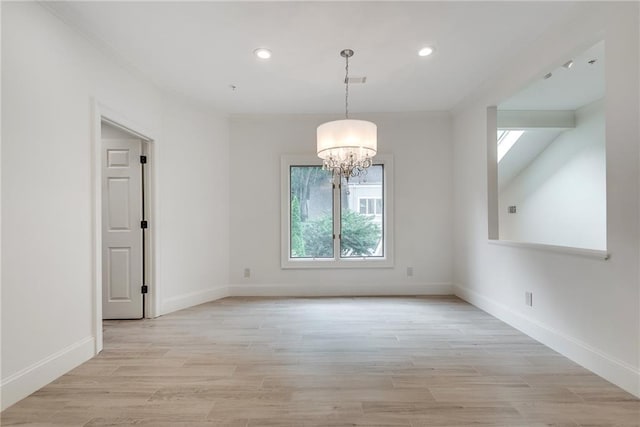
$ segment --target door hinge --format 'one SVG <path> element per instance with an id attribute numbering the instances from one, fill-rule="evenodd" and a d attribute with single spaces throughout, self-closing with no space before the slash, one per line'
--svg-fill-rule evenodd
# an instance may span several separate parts
<path id="1" fill-rule="evenodd" d="M 142 164 L 146 164 L 147 162 L 147 156 L 145 155 L 141 155 L 140 158 L 140 163 Z"/>
<path id="2" fill-rule="evenodd" d="M 140 225 L 141 225 L 142 230 L 143 229 L 147 229 L 148 227 L 148 222 L 146 220 L 142 220 Z"/>
<path id="3" fill-rule="evenodd" d="M 147 294 L 148 292 L 148 286 L 146 285 L 142 285 L 141 288 L 141 293 L 143 294 Z"/>

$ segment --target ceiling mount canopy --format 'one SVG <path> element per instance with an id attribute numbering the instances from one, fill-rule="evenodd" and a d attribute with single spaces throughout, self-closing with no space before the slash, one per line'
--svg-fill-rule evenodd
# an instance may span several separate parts
<path id="1" fill-rule="evenodd" d="M 349 119 L 348 101 L 349 97 L 349 58 L 354 55 L 354 51 L 350 49 L 344 49 L 339 54 L 345 58 L 346 65 L 345 70 L 345 119 L 327 122 L 317 127 L 317 154 L 323 161 L 323 169 L 332 171 L 335 176 L 343 177 L 348 181 L 350 177 L 356 177 L 366 174 L 367 170 L 372 164 L 372 159 L 377 152 L 377 125 L 371 121 Z"/>

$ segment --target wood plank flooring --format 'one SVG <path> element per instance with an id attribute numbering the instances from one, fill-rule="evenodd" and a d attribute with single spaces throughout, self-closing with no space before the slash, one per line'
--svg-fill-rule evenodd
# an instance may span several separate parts
<path id="1" fill-rule="evenodd" d="M 2 426 L 19 425 L 42 426 L 231 426 L 455 426 L 484 425 L 515 426 L 640 425 L 640 401 L 634 397 L 487 314 L 454 297 L 373 298 L 229 298 L 187 309 L 149 321 L 104 321 L 105 349 L 101 354 L 1 413 Z"/>

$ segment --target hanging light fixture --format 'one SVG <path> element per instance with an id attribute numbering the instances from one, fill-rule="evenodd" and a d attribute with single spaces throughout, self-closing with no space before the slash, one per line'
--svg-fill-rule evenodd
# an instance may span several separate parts
<path id="1" fill-rule="evenodd" d="M 317 127 L 317 154 L 323 161 L 323 169 L 332 171 L 335 176 L 341 176 L 348 181 L 350 177 L 356 177 L 366 174 L 366 169 L 372 165 L 372 159 L 377 152 L 377 125 L 369 121 L 349 119 L 348 101 L 349 89 L 349 59 L 355 52 L 350 49 L 344 49 L 339 54 L 346 59 L 345 90 L 345 119 L 327 122 Z"/>

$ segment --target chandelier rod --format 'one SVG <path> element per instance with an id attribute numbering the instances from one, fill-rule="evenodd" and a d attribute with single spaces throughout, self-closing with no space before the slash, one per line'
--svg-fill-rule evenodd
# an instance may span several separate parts
<path id="1" fill-rule="evenodd" d="M 340 52 L 341 56 L 345 58 L 346 62 L 345 71 L 345 81 L 344 79 L 345 85 L 345 118 L 348 119 L 349 117 L 348 105 L 349 87 L 349 58 L 354 55 L 354 51 L 350 49 L 345 49 Z"/>
<path id="2" fill-rule="evenodd" d="M 346 59 L 345 76 L 345 118 L 348 119 L 349 117 L 348 107 L 349 85 L 348 74 L 349 76 L 349 56 L 347 55 L 345 59 Z"/>

